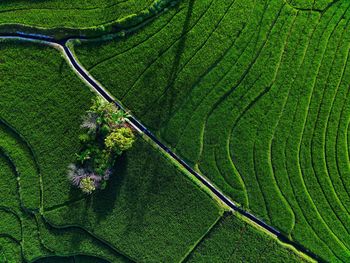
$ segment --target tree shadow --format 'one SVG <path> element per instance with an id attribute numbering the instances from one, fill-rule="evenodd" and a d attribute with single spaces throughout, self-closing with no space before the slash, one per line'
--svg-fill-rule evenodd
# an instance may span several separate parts
<path id="1" fill-rule="evenodd" d="M 161 173 L 162 161 L 163 161 L 161 156 L 155 157 L 154 149 L 146 143 L 144 142 L 142 147 L 136 152 L 144 152 L 144 154 L 135 158 L 138 165 L 136 170 L 132 170 L 126 185 L 127 190 L 125 199 L 129 207 L 126 214 L 126 222 L 128 222 L 123 230 L 122 235 L 127 236 L 131 234 L 135 234 L 135 231 L 140 231 L 139 234 L 140 238 L 146 234 L 142 232 L 145 229 L 150 227 L 150 223 L 147 219 L 153 213 L 157 214 L 161 213 L 161 206 L 156 205 L 158 195 L 161 190 L 163 177 Z"/>
<path id="2" fill-rule="evenodd" d="M 166 88 L 165 99 L 165 104 L 167 107 L 167 112 L 165 119 L 167 119 L 171 116 L 174 109 L 174 104 L 177 94 L 176 89 L 175 91 L 174 86 L 175 82 L 178 75 L 178 71 L 180 66 L 181 59 L 185 50 L 188 35 L 187 35 L 190 25 L 191 18 L 193 13 L 193 7 L 196 0 L 190 0 L 188 6 L 185 20 L 182 28 L 181 37 L 178 45 L 175 54 L 172 66 L 168 80 Z"/>
<path id="3" fill-rule="evenodd" d="M 163 98 L 160 99 L 157 104 L 156 107 L 160 104 L 162 105 L 162 110 L 152 112 L 147 111 L 148 113 L 158 115 L 152 118 L 153 122 L 152 125 L 156 129 L 162 126 L 162 122 L 166 121 L 172 115 L 174 108 L 176 99 L 178 95 L 177 91 L 174 88 L 180 66 L 181 59 L 185 50 L 188 36 L 187 36 L 190 26 L 195 0 L 189 0 L 187 11 L 182 28 L 179 42 L 178 42 L 174 57 L 173 58 L 169 73 L 164 90 Z M 148 86 L 147 80 L 150 78 L 148 77 L 144 79 L 145 86 Z M 151 109 L 155 106 L 151 105 Z"/>
<path id="4" fill-rule="evenodd" d="M 91 205 L 94 212 L 96 216 L 97 222 L 98 223 L 112 213 L 118 202 L 120 200 L 121 188 L 125 179 L 127 167 L 128 159 L 126 154 L 122 154 L 118 159 L 113 169 L 114 171 L 109 180 L 105 189 L 99 191 L 91 197 Z"/>
<path id="5" fill-rule="evenodd" d="M 114 171 L 107 183 L 106 189 L 99 190 L 91 195 L 86 195 L 81 192 L 81 190 L 75 187 L 70 187 L 69 196 L 69 204 L 72 204 L 71 207 L 74 208 L 74 203 L 77 201 L 82 208 L 80 208 L 79 213 L 75 213 L 76 220 L 80 226 L 85 227 L 89 226 L 93 222 L 89 221 L 90 219 L 86 215 L 86 211 L 90 211 L 94 213 L 94 217 L 97 221 L 93 223 L 99 223 L 110 215 L 113 211 L 117 204 L 121 192 L 121 188 L 126 175 L 127 159 L 125 154 L 119 156 L 113 169 Z"/>
<path id="6" fill-rule="evenodd" d="M 180 61 L 185 49 L 187 39 L 187 35 L 189 28 L 192 15 L 193 11 L 193 8 L 195 0 L 190 0 L 188 6 L 186 15 L 184 23 L 182 29 L 181 35 L 174 58 L 167 84 L 167 88 L 169 88 L 169 89 L 173 87 L 176 79 L 180 63 Z"/>

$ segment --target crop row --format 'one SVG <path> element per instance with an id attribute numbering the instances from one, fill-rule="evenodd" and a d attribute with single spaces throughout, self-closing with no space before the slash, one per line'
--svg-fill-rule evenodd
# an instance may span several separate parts
<path id="1" fill-rule="evenodd" d="M 0 33 L 5 35 L 12 34 L 20 34 L 24 32 L 36 35 L 43 35 L 58 39 L 66 39 L 73 36 L 75 37 L 80 36 L 84 38 L 95 38 L 101 36 L 109 38 L 110 34 L 121 35 L 142 25 L 153 19 L 159 14 L 168 10 L 166 9 L 176 6 L 177 0 L 155 0 L 129 1 L 125 0 L 115 1 L 102 1 L 92 0 L 86 1 L 80 0 L 72 2 L 56 1 L 31 2 L 25 1 L 15 2 L 6 0 L 1 3 L 0 10 L 1 15 L 0 22 Z"/>
<path id="2" fill-rule="evenodd" d="M 0 211 L 3 215 L 0 227 L 0 254 L 5 260 L 35 262 L 59 261 L 73 255 L 81 255 L 92 256 L 112 262 L 127 262 L 132 261 L 155 262 L 161 261 L 176 262 L 185 256 L 222 214 L 222 208 L 213 200 L 146 142 L 139 138 L 135 148 L 118 161 L 117 168 L 107 188 L 93 196 L 83 196 L 69 186 L 66 176 L 66 169 L 78 147 L 78 138 L 80 118 L 89 105 L 92 95 L 88 88 L 77 78 L 57 52 L 46 47 L 14 42 L 0 43 L 0 49 L 4 59 L 0 65 L 0 73 L 3 77 L 0 87 L 1 97 L 0 117 L 1 121 L 1 136 L 0 143 L 3 156 L 0 160 L 1 186 L 1 196 Z M 32 202 L 34 208 L 41 208 L 39 213 L 37 209 L 26 209 L 25 203 L 27 199 Z"/>
<path id="3" fill-rule="evenodd" d="M 184 158 L 195 166 L 233 199 L 323 258 L 330 261 L 347 261 L 349 256 L 349 177 L 348 133 L 349 115 L 348 71 L 349 33 L 349 3 L 343 2 L 316 1 L 313 10 L 299 1 L 258 1 L 183 1 L 178 9 L 168 12 L 142 30 L 123 39 L 102 43 L 83 42 L 74 49 L 85 67 L 139 118 Z"/>
<path id="4" fill-rule="evenodd" d="M 273 238 L 265 233 L 257 229 L 240 218 L 230 213 L 226 213 L 210 232 L 192 252 L 185 262 L 270 262 L 303 262 L 307 260 L 296 254 L 291 250 L 284 247 Z M 225 247 L 221 245 L 225 243 Z"/>
<path id="5" fill-rule="evenodd" d="M 89 91 L 74 75 L 57 52 L 44 47 L 14 43 L 2 43 L 0 47 L 5 59 L 0 66 L 0 71 L 3 76 L 1 85 L 0 136 L 0 149 L 1 197 L 0 210 L 1 214 L 0 237 L 0 258 L 12 262 L 32 262 L 42 257 L 78 255 L 94 255 L 112 262 L 126 262 L 124 257 L 81 229 L 57 230 L 44 221 L 38 212 L 39 208 L 44 209 L 60 205 L 73 199 L 66 177 L 66 169 L 77 146 L 74 139 L 78 134 L 79 117 L 88 105 L 92 95 Z M 17 78 L 12 78 L 15 68 Z M 44 192 L 42 201 L 42 190 Z"/>
<path id="6" fill-rule="evenodd" d="M 136 3 L 132 1 L 113 1 L 113 4 L 109 1 L 99 1 L 95 0 L 91 1 L 83 1 L 81 0 L 72 2 L 66 1 L 59 1 L 55 0 L 48 2 L 33 2 L 23 1 L 19 2 L 7 1 L 2 1 L 0 9 L 1 13 L 0 24 L 22 24 L 40 27 L 46 27 L 50 28 L 55 27 L 83 28 L 101 25 L 124 17 L 139 12 L 149 6 L 154 1 L 150 0 L 143 0 Z"/>
<path id="7" fill-rule="evenodd" d="M 212 199 L 197 188 L 168 162 L 145 142 L 139 139 L 133 149 L 121 160 L 117 164 L 117 168 L 106 189 L 90 198 L 86 198 L 71 204 L 47 212 L 43 215 L 49 223 L 58 227 L 73 226 L 81 227 L 99 238 L 104 240 L 111 246 L 129 255 L 133 261 L 150 262 L 177 262 L 186 252 L 188 248 L 202 236 L 219 215 L 219 210 Z"/>

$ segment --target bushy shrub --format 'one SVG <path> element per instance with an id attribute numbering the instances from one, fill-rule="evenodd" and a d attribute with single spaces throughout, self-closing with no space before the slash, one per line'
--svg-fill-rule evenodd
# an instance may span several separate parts
<path id="1" fill-rule="evenodd" d="M 131 148 L 135 140 L 134 131 L 128 123 L 128 114 L 117 108 L 114 103 L 109 103 L 98 96 L 94 101 L 83 120 L 81 127 L 85 132 L 78 137 L 81 143 L 81 149 L 76 155 L 76 164 L 71 164 L 68 168 L 68 177 L 72 184 L 81 189 L 84 193 L 91 194 L 97 189 L 104 189 L 107 181 L 112 173 L 116 158 L 126 150 Z"/>
<path id="2" fill-rule="evenodd" d="M 80 183 L 80 189 L 85 193 L 90 194 L 96 190 L 96 187 L 93 180 L 89 177 L 85 177 L 87 178 L 83 178 Z"/>
<path id="3" fill-rule="evenodd" d="M 105 140 L 105 144 L 107 148 L 108 149 L 117 153 L 118 154 L 122 153 L 122 152 L 131 148 L 135 139 L 135 136 L 131 128 L 127 127 L 122 127 L 118 129 L 108 135 Z"/>

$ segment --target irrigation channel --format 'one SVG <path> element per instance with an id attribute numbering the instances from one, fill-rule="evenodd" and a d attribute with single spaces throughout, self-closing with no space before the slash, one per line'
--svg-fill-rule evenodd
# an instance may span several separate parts
<path id="1" fill-rule="evenodd" d="M 281 241 L 286 244 L 294 247 L 298 250 L 319 262 L 326 262 L 318 256 L 301 245 L 291 240 L 284 234 L 255 216 L 251 213 L 242 209 L 241 207 L 236 204 L 226 196 L 218 189 L 205 177 L 197 172 L 181 158 L 154 136 L 154 134 L 150 131 L 139 121 L 132 115 L 129 118 L 130 124 L 138 131 L 142 133 L 162 150 L 165 154 L 188 172 L 197 178 L 201 183 L 207 187 L 210 192 L 218 198 L 232 210 L 232 211 L 237 212 L 247 219 L 261 227 L 266 231 L 275 236 Z M 67 45 L 67 41 L 75 39 L 84 39 L 82 38 L 71 38 L 58 41 L 51 37 L 45 35 L 35 34 L 31 34 L 23 32 L 18 32 L 14 34 L 4 35 L 0 35 L 0 39 L 9 39 L 26 41 L 39 43 L 51 46 L 61 51 L 75 72 L 87 83 L 101 96 L 106 100 L 113 103 L 122 110 L 129 112 L 121 103 L 113 98 L 100 83 L 93 78 L 76 59 Z"/>

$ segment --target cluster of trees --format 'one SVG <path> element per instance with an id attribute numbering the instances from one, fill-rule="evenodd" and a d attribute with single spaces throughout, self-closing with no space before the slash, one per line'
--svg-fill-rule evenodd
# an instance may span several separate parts
<path id="1" fill-rule="evenodd" d="M 95 97 L 93 104 L 85 116 L 81 127 L 85 132 L 79 136 L 81 144 L 81 149 L 76 155 L 76 163 L 69 165 L 68 177 L 72 184 L 80 189 L 85 193 L 90 194 L 99 189 L 104 189 L 108 180 L 113 172 L 113 168 L 116 160 L 123 152 L 131 148 L 135 140 L 135 135 L 133 130 L 128 121 L 128 115 L 124 112 L 116 107 L 114 103 L 109 103 L 99 97 Z"/>

